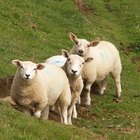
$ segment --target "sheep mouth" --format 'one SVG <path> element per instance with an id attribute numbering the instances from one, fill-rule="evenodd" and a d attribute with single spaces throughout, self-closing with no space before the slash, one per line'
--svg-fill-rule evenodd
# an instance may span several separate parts
<path id="1" fill-rule="evenodd" d="M 78 53 L 78 55 L 82 57 L 83 55 L 84 57 L 84 53 Z"/>
<path id="2" fill-rule="evenodd" d="M 28 77 L 23 78 L 26 80 L 30 80 L 30 78 Z"/>
<path id="3" fill-rule="evenodd" d="M 73 77 L 77 77 L 79 75 L 75 73 L 73 73 L 69 74 Z"/>

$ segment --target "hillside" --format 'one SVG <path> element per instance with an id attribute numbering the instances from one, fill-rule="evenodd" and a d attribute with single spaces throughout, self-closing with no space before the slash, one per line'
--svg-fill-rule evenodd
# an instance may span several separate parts
<path id="1" fill-rule="evenodd" d="M 62 48 L 69 51 L 73 45 L 68 36 L 69 32 L 72 32 L 80 38 L 85 38 L 88 40 L 92 40 L 96 37 L 100 37 L 104 40 L 107 40 L 115 44 L 119 50 L 121 57 L 123 67 L 122 78 L 122 98 L 120 101 L 116 101 L 114 96 L 115 94 L 115 88 L 112 79 L 109 79 L 108 87 L 104 96 L 92 94 L 92 104 L 89 108 L 83 107 L 78 108 L 79 115 L 78 119 L 73 120 L 74 124 L 73 126 L 65 126 L 55 121 L 43 121 L 28 117 L 17 111 L 16 111 L 7 103 L 0 101 L 0 119 L 1 123 L 0 130 L 0 139 L 6 140 L 9 139 L 42 139 L 71 140 L 80 139 L 85 140 L 96 139 L 123 140 L 125 139 L 136 140 L 140 139 L 140 72 L 140 21 L 140 7 L 139 9 L 140 1 L 138 0 L 133 1 L 131 0 L 113 0 L 115 1 L 107 0 L 89 0 L 79 5 L 76 4 L 74 0 L 22 0 L 6 0 L 4 1 L 0 0 L 0 57 L 0 85 L 1 89 L 0 96 L 3 95 L 5 90 L 9 91 L 10 85 L 6 86 L 7 80 L 4 79 L 10 75 L 14 75 L 16 68 L 11 63 L 12 59 L 30 60 L 37 62 L 42 62 L 50 56 L 60 54 Z"/>

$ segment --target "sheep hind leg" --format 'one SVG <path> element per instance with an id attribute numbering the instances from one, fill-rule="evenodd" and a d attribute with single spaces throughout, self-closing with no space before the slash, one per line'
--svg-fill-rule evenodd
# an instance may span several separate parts
<path id="1" fill-rule="evenodd" d="M 119 72 L 115 70 L 116 71 L 114 71 L 111 73 L 112 77 L 115 82 L 116 88 L 116 93 L 117 97 L 120 97 L 121 95 L 121 83 L 120 76 L 120 72 Z"/>
<path id="2" fill-rule="evenodd" d="M 76 103 L 73 108 L 72 117 L 73 118 L 77 118 L 77 114 L 76 105 Z"/>
<path id="3" fill-rule="evenodd" d="M 101 83 L 100 91 L 100 95 L 103 95 L 105 90 L 106 90 L 107 84 L 108 75 Z"/>
<path id="4" fill-rule="evenodd" d="M 89 106 L 91 103 L 90 92 L 92 84 L 93 83 L 89 83 L 85 82 L 84 85 L 84 87 L 82 93 L 82 104 L 85 105 Z"/>

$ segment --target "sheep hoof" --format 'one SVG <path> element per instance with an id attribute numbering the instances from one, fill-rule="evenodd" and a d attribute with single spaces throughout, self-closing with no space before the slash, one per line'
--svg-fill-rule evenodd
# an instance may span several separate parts
<path id="1" fill-rule="evenodd" d="M 73 118 L 77 118 L 77 114 L 73 114 L 72 117 Z"/>
<path id="2" fill-rule="evenodd" d="M 42 120 L 48 120 L 48 117 L 42 116 L 39 118 Z"/>
<path id="3" fill-rule="evenodd" d="M 72 125 L 72 122 L 69 122 L 68 125 Z"/>
<path id="4" fill-rule="evenodd" d="M 121 96 L 121 94 L 119 93 L 117 93 L 117 98 L 120 98 Z"/>
<path id="5" fill-rule="evenodd" d="M 98 94 L 102 96 L 104 93 L 105 92 L 101 92 Z"/>
<path id="6" fill-rule="evenodd" d="M 34 115 L 36 118 L 40 118 L 41 114 L 41 111 L 38 111 L 34 113 Z"/>
<path id="7" fill-rule="evenodd" d="M 82 99 L 82 105 L 85 106 L 90 106 L 91 104 L 91 99 Z"/>

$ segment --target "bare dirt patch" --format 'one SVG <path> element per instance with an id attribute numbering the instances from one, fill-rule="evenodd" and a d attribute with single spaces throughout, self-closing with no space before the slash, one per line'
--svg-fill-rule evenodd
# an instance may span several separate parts
<path id="1" fill-rule="evenodd" d="M 121 45 L 120 50 L 121 50 L 125 53 L 124 54 L 128 56 L 128 58 L 129 56 L 132 63 L 133 64 L 135 64 L 137 72 L 140 72 L 140 58 L 139 54 L 140 50 L 140 43 L 132 43 L 134 44 L 130 43 L 130 45 L 126 47 L 121 43 L 120 42 L 120 47 Z M 137 54 L 134 56 L 132 56 L 133 51 L 134 52 Z"/>
<path id="2" fill-rule="evenodd" d="M 6 78 L 2 79 L 0 79 L 0 98 L 2 98 L 6 97 L 10 95 L 10 90 L 11 86 L 14 76 L 7 76 Z"/>
<path id="3" fill-rule="evenodd" d="M 80 12 L 88 13 L 95 12 L 95 9 L 91 8 L 92 7 L 87 6 L 85 0 L 75 0 L 76 5 L 78 8 Z"/>

